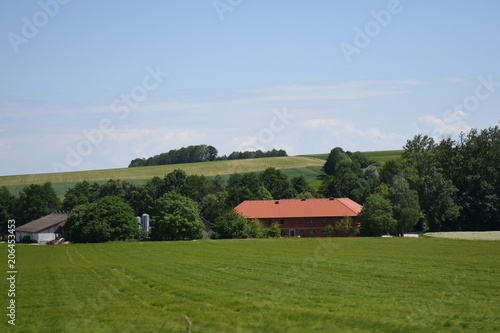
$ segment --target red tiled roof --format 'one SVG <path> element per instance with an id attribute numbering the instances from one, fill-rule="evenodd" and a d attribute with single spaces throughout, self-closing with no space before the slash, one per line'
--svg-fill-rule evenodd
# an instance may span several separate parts
<path id="1" fill-rule="evenodd" d="M 349 198 L 336 198 L 334 199 L 293 199 L 273 200 L 245 201 L 235 208 L 238 213 L 247 218 L 270 218 L 280 218 L 333 217 L 357 216 L 363 207 Z"/>
<path id="2" fill-rule="evenodd" d="M 55 225 L 63 225 L 69 215 L 66 213 L 54 213 L 41 218 L 25 224 L 18 227 L 16 227 L 16 231 L 29 232 L 35 233 L 51 227 Z"/>

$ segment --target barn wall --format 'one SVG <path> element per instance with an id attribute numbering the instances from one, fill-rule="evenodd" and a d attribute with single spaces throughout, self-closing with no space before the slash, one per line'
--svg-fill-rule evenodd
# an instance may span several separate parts
<path id="1" fill-rule="evenodd" d="M 329 225 L 335 228 L 335 224 L 343 217 L 317 217 L 311 218 L 294 218 L 272 219 L 261 219 L 268 228 L 274 223 L 278 224 L 283 236 L 319 237 L 346 237 L 353 236 L 336 231 L 329 234 L 324 234 L 322 229 Z M 353 219 L 353 223 L 357 223 L 357 217 L 350 217 Z"/>
<path id="2" fill-rule="evenodd" d="M 35 233 L 24 232 L 16 231 L 16 242 L 20 242 L 23 237 L 27 235 L 30 236 L 31 240 L 37 240 L 37 234 Z"/>
<path id="3" fill-rule="evenodd" d="M 40 243 L 42 244 L 56 239 L 56 235 L 53 233 L 38 233 L 38 243 Z"/>

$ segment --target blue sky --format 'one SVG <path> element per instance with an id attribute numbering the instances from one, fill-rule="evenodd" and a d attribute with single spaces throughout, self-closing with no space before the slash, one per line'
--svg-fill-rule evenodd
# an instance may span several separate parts
<path id="1" fill-rule="evenodd" d="M 134 1 L 27 0 L 23 1 L 1 1 L 0 13 L 0 175 L 126 167 L 135 157 L 145 157 L 189 145 L 206 143 L 217 147 L 220 155 L 237 150 L 282 148 L 291 154 L 324 153 L 337 146 L 353 151 L 401 149 L 407 140 L 420 133 L 439 138 L 456 135 L 471 128 L 484 128 L 497 125 L 500 118 L 500 46 L 498 42 L 500 2 L 495 0 L 461 1 L 391 0 L 387 1 L 275 0 L 206 0 Z"/>

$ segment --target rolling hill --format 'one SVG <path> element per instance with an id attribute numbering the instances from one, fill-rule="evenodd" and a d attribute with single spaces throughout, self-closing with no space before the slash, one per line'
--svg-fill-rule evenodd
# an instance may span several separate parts
<path id="1" fill-rule="evenodd" d="M 381 165 L 382 165 L 389 160 L 395 159 L 401 157 L 401 156 L 404 151 L 405 150 L 390 150 L 388 151 L 376 151 L 362 152 L 367 158 L 376 162 Z M 329 153 L 326 153 L 322 154 L 316 154 L 304 155 L 304 156 L 316 158 L 326 160 L 328 157 Z"/>
<path id="2" fill-rule="evenodd" d="M 218 175 L 227 176 L 234 173 L 242 173 L 262 171 L 269 167 L 273 167 L 281 170 L 290 177 L 302 175 L 309 180 L 313 180 L 318 176 L 322 175 L 320 170 L 325 162 L 318 160 L 305 157 L 272 157 L 255 159 L 220 161 L 182 164 L 129 168 L 110 169 L 59 173 L 54 173 L 8 176 L 4 176 L 0 177 L 0 186 L 6 186 L 13 194 L 18 194 L 21 189 L 30 184 L 42 184 L 47 182 L 51 182 L 57 194 L 62 198 L 68 188 L 72 187 L 75 183 L 83 181 L 96 182 L 103 183 L 110 179 L 117 179 L 130 181 L 140 183 L 144 183 L 155 176 L 162 177 L 176 169 L 181 169 L 189 175 L 196 175 L 214 176 Z"/>
<path id="3" fill-rule="evenodd" d="M 292 157 L 276 157 L 208 162 L 129 168 L 106 169 L 87 171 L 4 176 L 0 176 L 0 187 L 5 186 L 14 194 L 18 194 L 21 189 L 31 184 L 42 184 L 50 181 L 57 194 L 62 198 L 67 190 L 78 182 L 85 181 L 103 183 L 111 179 L 119 179 L 142 184 L 155 176 L 162 177 L 176 169 L 182 169 L 189 175 L 198 175 L 213 176 L 220 175 L 225 178 L 234 173 L 258 172 L 270 167 L 282 170 L 290 178 L 302 175 L 314 186 L 320 185 L 324 173 L 320 170 L 329 154 L 315 154 Z M 403 150 L 394 150 L 390 151 L 383 151 L 363 152 L 367 157 L 381 165 L 387 161 L 401 156 Z"/>

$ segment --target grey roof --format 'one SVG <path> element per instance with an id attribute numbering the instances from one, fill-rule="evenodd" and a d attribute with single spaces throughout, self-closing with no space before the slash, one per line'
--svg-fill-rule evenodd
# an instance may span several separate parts
<path id="1" fill-rule="evenodd" d="M 16 228 L 16 231 L 36 233 L 48 228 L 52 227 L 56 225 L 60 225 L 65 222 L 69 214 L 65 213 L 54 213 L 20 226 Z"/>

